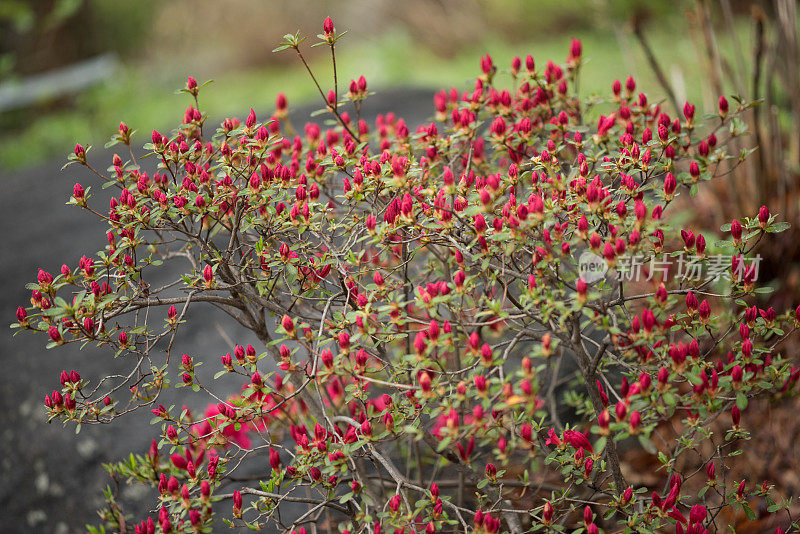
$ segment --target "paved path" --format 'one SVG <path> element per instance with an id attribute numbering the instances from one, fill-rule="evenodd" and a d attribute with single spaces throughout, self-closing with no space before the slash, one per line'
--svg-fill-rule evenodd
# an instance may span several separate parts
<path id="1" fill-rule="evenodd" d="M 141 411 L 108 427 L 86 427 L 76 436 L 73 425 L 64 429 L 60 423 L 45 424 L 43 396 L 59 386 L 60 370 L 78 370 L 83 377 L 94 381 L 115 363 L 110 354 L 88 347 L 83 352 L 73 345 L 45 351 L 45 337 L 24 332 L 12 337 L 7 325 L 14 321 L 16 307 L 31 298 L 25 284 L 34 280 L 39 266 L 57 274 L 63 262 L 75 266 L 82 253 L 92 254 L 105 246 L 105 227 L 92 216 L 66 204 L 75 181 L 93 186 L 93 192 L 100 193 L 100 188 L 86 170 L 74 165 L 61 172 L 62 162 L 54 162 L 35 169 L 9 174 L 0 173 L 0 225 L 4 238 L 0 244 L 0 279 L 4 285 L 0 298 L 0 436 L 0 533 L 56 533 L 85 532 L 84 524 L 98 522 L 95 511 L 102 503 L 102 488 L 111 482 L 100 464 L 117 459 L 131 451 L 145 453 L 157 428 L 147 426 L 151 414 Z M 182 333 L 178 350 L 209 361 L 201 369 L 213 375 L 220 355 L 233 350 L 214 327 L 218 321 L 235 342 L 255 344 L 255 337 L 230 327 L 229 317 L 209 307 L 193 314 Z M 432 115 L 432 90 L 397 90 L 377 94 L 364 105 L 371 122 L 377 112 L 393 111 L 414 127 Z M 140 519 L 153 502 L 147 491 L 122 485 L 122 494 L 140 505 L 131 509 Z M 112 152 L 102 155 L 102 143 L 98 143 L 89 158 L 100 168 L 105 168 Z M 294 125 L 302 124 L 309 108 L 294 113 Z M 130 125 L 139 129 L 139 143 L 145 142 L 146 125 Z M 197 410 L 205 404 L 198 401 Z"/>

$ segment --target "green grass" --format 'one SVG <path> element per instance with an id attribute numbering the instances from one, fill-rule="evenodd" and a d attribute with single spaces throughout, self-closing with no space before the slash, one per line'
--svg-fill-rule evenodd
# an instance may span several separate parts
<path id="1" fill-rule="evenodd" d="M 77 141 L 99 147 L 116 131 L 120 119 L 141 133 L 133 139 L 144 144 L 153 128 L 166 130 L 178 123 L 190 102 L 186 95 L 173 94 L 182 86 L 188 73 L 172 68 L 159 71 L 149 67 L 128 66 L 114 80 L 80 95 L 72 108 L 35 118 L 23 129 L 0 136 L 0 169 L 7 171 L 33 165 L 46 160 L 66 156 Z M 488 52 L 501 69 L 507 68 L 513 55 L 532 54 L 541 68 L 548 59 L 562 63 L 566 57 L 572 35 L 553 35 L 532 39 L 527 43 L 510 45 L 495 37 L 487 37 L 452 58 L 444 59 L 419 46 L 402 31 L 391 31 L 376 39 L 357 43 L 348 42 L 345 36 L 338 57 L 339 82 L 345 86 L 351 77 L 366 75 L 371 90 L 396 86 L 415 86 L 471 88 L 478 71 L 478 58 Z M 201 107 L 214 119 L 233 115 L 244 117 L 251 106 L 263 114 L 271 110 L 278 91 L 286 92 L 291 106 L 306 102 L 316 96 L 316 90 L 300 64 L 293 67 L 277 66 L 220 73 L 214 83 L 203 89 L 200 96 Z M 651 101 L 662 99 L 664 95 L 634 38 L 625 34 L 620 41 L 613 31 L 579 31 L 574 36 L 582 40 L 585 60 L 581 80 L 581 94 L 608 93 L 613 80 L 634 74 L 638 89 L 647 93 Z M 676 92 L 699 104 L 698 110 L 712 111 L 717 99 L 706 95 L 705 107 L 702 101 L 703 71 L 692 43 L 687 36 L 675 36 L 681 20 L 651 28 L 648 37 L 668 76 L 678 68 L 686 87 L 678 87 Z M 331 69 L 325 55 L 319 55 L 312 64 L 325 88 L 331 85 Z M 749 29 L 743 24 L 738 34 L 746 38 Z M 721 47 L 728 50 L 730 45 L 721 35 Z M 511 80 L 500 77 L 501 84 Z"/>

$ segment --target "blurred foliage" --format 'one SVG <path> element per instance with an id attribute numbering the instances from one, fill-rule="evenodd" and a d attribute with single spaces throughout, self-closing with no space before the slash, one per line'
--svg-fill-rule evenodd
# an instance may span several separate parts
<path id="1" fill-rule="evenodd" d="M 252 106 L 259 110 L 270 110 L 277 91 L 285 91 L 293 104 L 312 96 L 312 88 L 291 54 L 271 54 L 271 50 L 285 31 L 298 29 L 307 34 L 318 34 L 320 22 L 329 13 L 339 28 L 349 32 L 342 44 L 340 59 L 342 76 L 366 75 L 371 89 L 401 85 L 421 85 L 437 88 L 444 84 L 467 88 L 477 72 L 479 55 L 491 53 L 498 65 L 507 66 L 514 55 L 532 54 L 540 65 L 547 60 L 564 61 L 571 37 L 582 38 L 587 59 L 580 88 L 585 95 L 606 88 L 614 78 L 633 74 L 654 100 L 664 96 L 628 26 L 631 19 L 648 26 L 648 38 L 658 54 L 679 98 L 701 98 L 702 64 L 691 39 L 674 37 L 686 25 L 682 10 L 690 0 L 673 3 L 638 0 L 455 0 L 319 0 L 313 3 L 284 0 L 257 2 L 246 0 L 192 0 L 117 2 L 102 0 L 0 0 L 0 24 L 12 30 L 0 42 L 18 44 L 14 51 L 22 61 L 24 73 L 112 50 L 122 57 L 126 66 L 113 79 L 76 97 L 1 117 L 0 168 L 13 169 L 60 156 L 77 141 L 98 145 L 124 120 L 134 128 L 162 128 L 183 112 L 186 102 L 169 94 L 184 83 L 186 74 L 218 81 L 204 93 L 203 107 L 215 118 L 240 113 Z M 329 70 L 326 53 L 311 58 L 324 81 Z M 746 21 L 735 29 L 744 41 L 749 39 Z M 45 30 L 39 27 L 44 19 L 61 21 Z M 730 46 L 726 36 L 720 37 L 720 47 Z M 715 103 L 704 102 L 706 110 Z"/>

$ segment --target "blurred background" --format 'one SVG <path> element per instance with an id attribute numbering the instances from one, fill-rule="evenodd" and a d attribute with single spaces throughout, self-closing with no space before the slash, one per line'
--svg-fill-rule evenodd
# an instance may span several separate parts
<path id="1" fill-rule="evenodd" d="M 364 74 L 381 111 L 396 110 L 413 124 L 432 116 L 432 91 L 445 87 L 470 88 L 479 70 L 478 58 L 487 52 L 503 70 L 514 56 L 533 55 L 538 64 L 565 61 L 572 37 L 583 41 L 582 96 L 609 92 L 613 79 L 632 75 L 651 102 L 658 101 L 673 117 L 686 99 L 697 105 L 699 115 L 715 112 L 719 94 L 739 94 L 749 100 L 764 99 L 745 117 L 750 132 L 741 149 L 759 144 L 761 149 L 726 178 L 714 182 L 684 207 L 690 225 L 711 234 L 734 216 L 754 215 L 762 203 L 793 225 L 792 230 L 759 245 L 763 257 L 761 279 L 777 290 L 758 305 L 783 309 L 798 302 L 800 246 L 800 67 L 797 0 L 359 0 L 301 1 L 194 0 L 111 2 L 104 0 L 0 0 L 0 225 L 4 230 L 0 268 L 5 290 L 0 303 L 10 323 L 16 306 L 27 299 L 24 285 L 42 264 L 56 271 L 62 261 L 104 244 L 101 229 L 63 204 L 79 176 L 75 168 L 58 172 L 76 142 L 97 147 L 89 155 L 96 159 L 121 120 L 140 132 L 133 144 L 143 145 L 152 129 L 168 130 L 180 121 L 189 100 L 175 93 L 191 74 L 200 81 L 214 80 L 200 95 L 200 106 L 214 121 L 229 116 L 244 117 L 252 106 L 260 117 L 272 113 L 277 93 L 286 92 L 291 108 L 305 117 L 314 107 L 315 88 L 292 52 L 271 53 L 286 32 L 317 35 L 325 16 L 331 15 L 338 30 L 348 32 L 337 50 L 340 77 L 346 81 Z M 108 480 L 99 464 L 134 448 L 145 453 L 150 436 L 89 430 L 76 437 L 71 431 L 43 424 L 41 399 L 63 366 L 91 365 L 97 361 L 92 352 L 39 359 L 43 348 L 33 337 L 0 337 L 0 353 L 15 371 L 3 373 L 0 412 L 6 422 L 0 445 L 5 486 L 0 488 L 0 532 L 82 532 L 85 523 L 96 523 L 97 498 Z M 758 475 L 775 477 L 790 494 L 800 490 L 797 438 L 800 432 L 792 403 L 765 428 L 770 446 L 777 444 L 782 454 L 755 454 L 746 459 Z M 226 351 L 222 338 L 201 327 L 192 347 Z M 329 80 L 329 56 L 322 48 L 306 49 L 320 79 Z"/>
<path id="2" fill-rule="evenodd" d="M 313 97 L 312 87 L 293 54 L 270 52 L 286 32 L 319 33 L 324 15 L 332 16 L 338 29 L 349 31 L 340 48 L 341 72 L 354 76 L 365 75 L 372 89 L 401 86 L 466 86 L 476 73 L 480 54 L 491 53 L 496 63 L 506 68 L 513 56 L 531 54 L 540 62 L 565 60 L 571 37 L 582 39 L 587 60 L 582 92 L 607 91 L 613 79 L 632 74 L 652 98 L 665 97 L 636 32 L 645 37 L 678 101 L 690 98 L 708 111 L 714 107 L 719 90 L 734 92 L 737 88 L 726 69 L 747 70 L 753 62 L 754 15 L 770 20 L 778 18 L 771 1 L 761 3 L 744 0 L 707 1 L 587 0 L 362 0 L 298 1 L 196 0 L 110 2 L 99 0 L 0 0 L 0 169 L 11 170 L 32 166 L 46 158 L 61 158 L 77 140 L 95 145 L 109 137 L 122 119 L 135 129 L 167 128 L 181 115 L 186 99 L 172 95 L 190 73 L 199 80 L 216 80 L 201 102 L 212 117 L 243 113 L 251 107 L 270 107 L 280 89 L 296 104 Z M 326 54 L 319 55 L 316 67 L 326 72 Z M 721 65 L 710 65 L 717 53 L 725 56 Z M 718 49 L 709 57 L 709 47 Z M 712 35 L 703 32 L 709 25 Z"/>

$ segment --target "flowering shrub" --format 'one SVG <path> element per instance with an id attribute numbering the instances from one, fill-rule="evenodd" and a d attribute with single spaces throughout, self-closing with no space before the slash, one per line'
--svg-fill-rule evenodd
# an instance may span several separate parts
<path id="1" fill-rule="evenodd" d="M 783 528 L 797 528 L 788 505 L 764 482 L 728 478 L 729 466 L 749 438 L 748 401 L 757 396 L 775 398 L 794 393 L 800 370 L 777 349 L 799 327 L 800 311 L 781 313 L 755 306 L 758 260 L 749 254 L 758 239 L 787 227 L 765 209 L 724 226 L 720 240 L 674 225 L 668 217 L 670 203 L 740 163 L 748 153 L 727 153 L 726 142 L 745 133 L 738 116 L 749 104 L 720 97 L 718 113 L 701 122 L 688 102 L 681 117 L 670 117 L 636 88 L 634 78 L 613 82 L 610 98 L 582 100 L 576 95 L 583 50 L 574 40 L 565 65 L 516 59 L 503 72 L 485 55 L 473 89 L 441 91 L 435 95 L 435 120 L 412 131 L 403 119 L 385 114 L 373 126 L 359 117 L 368 89 L 363 76 L 340 91 L 335 64 L 337 33 L 327 18 L 318 44 L 330 48 L 334 66 L 333 88 L 326 92 L 300 51 L 301 38 L 289 34 L 277 49 L 297 52 L 325 101 L 328 125 L 309 124 L 296 136 L 286 120 L 286 97 L 279 96 L 275 116 L 261 122 L 252 110 L 243 122 L 228 118 L 213 132 L 198 104 L 199 85 L 190 77 L 184 90 L 193 100 L 179 127 L 168 135 L 155 131 L 144 148 L 158 164 L 152 175 L 116 154 L 108 172 L 93 168 L 80 144 L 70 159 L 119 192 L 106 211 L 93 203 L 91 190 L 76 183 L 70 203 L 98 217 L 108 228 L 108 247 L 53 276 L 42 269 L 32 286 L 31 306 L 18 308 L 16 327 L 48 335 L 48 348 L 75 342 L 99 347 L 131 363 L 128 374 L 92 377 L 65 371 L 44 402 L 50 418 L 79 425 L 106 423 L 144 406 L 154 413 L 151 450 L 108 468 L 118 477 L 157 488 L 156 517 L 126 518 L 111 492 L 96 533 L 134 523 L 136 532 L 208 532 L 217 520 L 258 529 L 271 525 L 302 533 L 309 522 L 346 532 L 501 532 L 557 531 L 724 532 L 723 510 L 783 514 Z M 203 303 L 221 308 L 258 337 L 261 346 L 236 346 L 227 354 L 182 354 L 178 334 L 189 307 Z M 240 378 L 242 389 L 230 397 L 194 372 L 201 363 Z M 156 265 L 187 258 L 193 268 L 161 289 L 147 283 Z M 157 403 L 166 387 L 184 388 L 186 403 L 209 402 L 204 414 Z M 634 452 L 654 456 L 659 467 L 644 484 L 625 459 Z M 110 145 L 131 145 L 132 131 L 123 123 Z"/>

